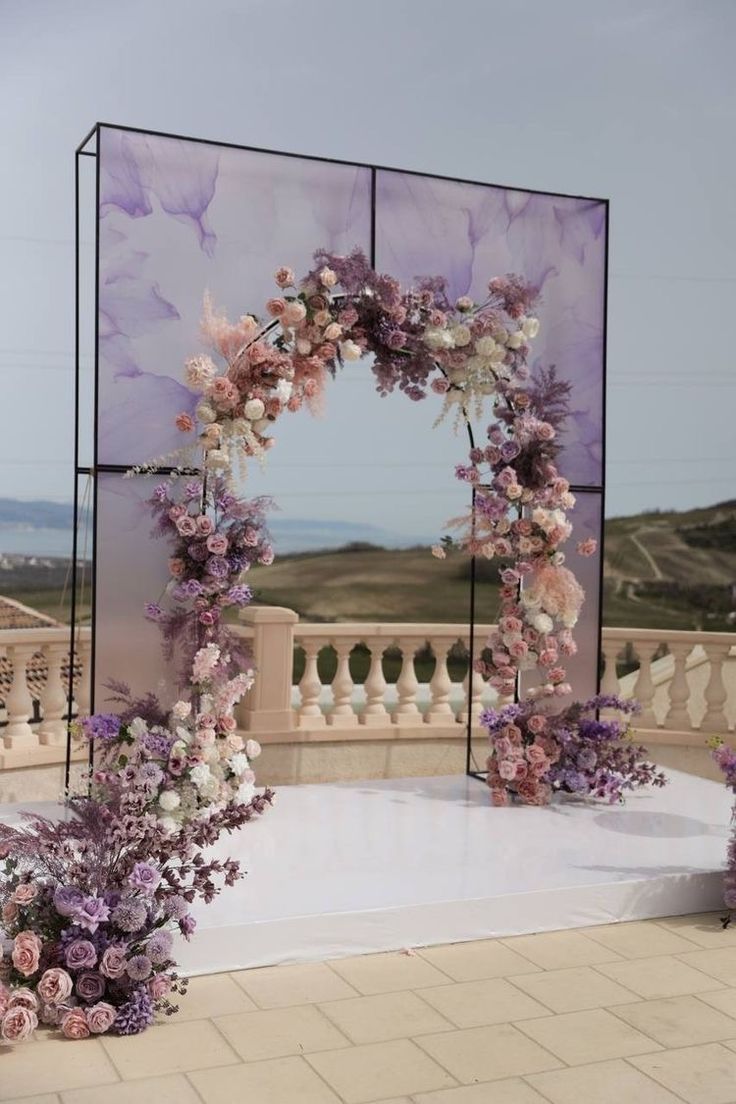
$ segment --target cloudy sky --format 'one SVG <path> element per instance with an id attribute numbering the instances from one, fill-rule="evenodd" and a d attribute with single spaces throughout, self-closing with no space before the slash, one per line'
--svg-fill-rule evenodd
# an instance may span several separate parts
<path id="1" fill-rule="evenodd" d="M 64 500 L 71 492 L 73 361 L 73 148 L 96 120 L 545 190 L 610 197 L 612 203 L 609 355 L 607 513 L 614 516 L 656 506 L 681 508 L 735 497 L 733 299 L 736 282 L 736 218 L 734 207 L 736 83 L 732 62 L 736 9 L 732 0 L 506 0 L 342 0 L 268 0 L 0 0 L 0 115 L 4 150 L 0 185 L 0 373 L 5 414 L 0 442 L 0 495 Z M 292 516 L 361 520 L 419 536 L 431 535 L 453 506 L 450 491 L 438 504 L 433 478 L 453 448 L 427 443 L 433 414 L 405 429 L 397 412 L 383 425 L 382 467 L 374 454 L 381 416 L 356 418 L 355 388 L 335 385 L 324 424 L 342 428 L 282 432 L 269 484 Z M 345 426 L 351 433 L 355 465 L 334 483 Z M 290 473 L 304 468 L 306 440 L 314 476 L 295 493 Z"/>

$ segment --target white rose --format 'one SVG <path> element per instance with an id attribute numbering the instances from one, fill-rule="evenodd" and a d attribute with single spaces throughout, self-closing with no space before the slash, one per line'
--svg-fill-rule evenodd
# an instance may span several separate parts
<path id="1" fill-rule="evenodd" d="M 248 804 L 251 800 L 255 793 L 255 788 L 252 783 L 242 783 L 237 790 L 235 798 L 235 803 L 239 805 Z"/>
<path id="2" fill-rule="evenodd" d="M 265 406 L 262 400 L 258 399 L 251 399 L 244 405 L 244 413 L 246 418 L 251 421 L 257 421 L 262 418 L 265 410 Z"/>
<path id="3" fill-rule="evenodd" d="M 248 758 L 251 759 L 257 758 L 261 753 L 261 746 L 257 740 L 249 739 L 245 745 L 245 752 Z"/>
<path id="4" fill-rule="evenodd" d="M 183 720 L 190 715 L 192 706 L 191 707 L 191 702 L 181 701 L 177 701 L 172 708 L 172 716 L 177 720 Z"/>
<path id="5" fill-rule="evenodd" d="M 234 774 L 238 776 L 242 775 L 249 767 L 249 761 L 247 755 L 242 753 L 233 754 L 229 760 L 229 764 Z"/>
<path id="6" fill-rule="evenodd" d="M 342 326 L 335 322 L 334 322 L 327 326 L 324 332 L 324 336 L 326 340 L 331 341 L 337 340 L 342 334 Z"/>
<path id="7" fill-rule="evenodd" d="M 508 340 L 508 331 L 504 328 L 500 328 L 495 331 L 495 340 L 497 344 L 501 345 L 505 345 Z"/>
<path id="8" fill-rule="evenodd" d="M 211 774 L 210 766 L 205 763 L 195 765 L 189 772 L 189 777 L 192 783 L 199 788 L 209 781 Z"/>
<path id="9" fill-rule="evenodd" d="M 470 343 L 471 337 L 471 331 L 466 325 L 458 325 L 453 328 L 451 332 L 456 347 L 465 347 Z"/>
<path id="10" fill-rule="evenodd" d="M 273 389 L 277 398 L 283 403 L 287 403 L 291 396 L 293 388 L 292 382 L 281 378 L 274 389 Z"/>
<path id="11" fill-rule="evenodd" d="M 522 324 L 522 330 L 525 336 L 530 339 L 534 339 L 538 334 L 540 326 L 539 320 L 535 317 L 527 317 Z"/>
<path id="12" fill-rule="evenodd" d="M 447 329 L 430 328 L 425 331 L 424 337 L 424 341 L 427 346 L 434 351 L 452 348 L 454 343 L 451 333 Z"/>
<path id="13" fill-rule="evenodd" d="M 212 423 L 216 421 L 216 414 L 212 407 L 207 402 L 202 402 L 197 405 L 195 413 L 199 421 L 206 423 Z"/>
<path id="14" fill-rule="evenodd" d="M 536 591 L 532 588 L 521 589 L 520 601 L 523 606 L 528 609 L 541 608 L 541 599 Z"/>
<path id="15" fill-rule="evenodd" d="M 311 352 L 312 346 L 311 342 L 303 338 L 299 338 L 296 342 L 296 349 L 299 354 L 305 356 Z"/>
<path id="16" fill-rule="evenodd" d="M 496 348 L 496 341 L 491 337 L 486 335 L 478 339 L 475 343 L 475 348 L 478 354 L 485 357 L 490 357 Z"/>
<path id="17" fill-rule="evenodd" d="M 523 492 L 522 487 L 518 484 L 511 484 L 506 490 L 506 497 L 512 501 L 521 497 Z"/>
<path id="18" fill-rule="evenodd" d="M 130 724 L 128 727 L 130 735 L 136 740 L 140 739 L 147 733 L 148 729 L 146 722 L 140 717 L 136 717 Z"/>
<path id="19" fill-rule="evenodd" d="M 257 433 L 262 435 L 263 434 L 272 427 L 272 423 L 268 418 L 263 418 L 253 423 L 253 430 Z"/>
<path id="20" fill-rule="evenodd" d="M 497 344 L 493 351 L 491 353 L 489 358 L 492 364 L 498 364 L 502 363 L 506 356 L 506 347 Z"/>
<path id="21" fill-rule="evenodd" d="M 207 467 L 216 470 L 223 470 L 229 468 L 230 464 L 229 456 L 228 452 L 222 449 L 213 449 L 208 452 L 206 461 Z"/>
<path id="22" fill-rule="evenodd" d="M 517 331 L 509 335 L 507 342 L 508 347 L 515 350 L 521 347 L 524 343 L 524 335 L 521 331 Z"/>
<path id="23" fill-rule="evenodd" d="M 171 812 L 180 805 L 180 796 L 175 790 L 164 790 L 159 797 L 159 804 L 162 809 L 167 812 Z"/>
<path id="24" fill-rule="evenodd" d="M 324 267 L 319 274 L 319 278 L 322 285 L 328 288 L 334 287 L 337 283 L 337 277 L 335 272 L 328 267 Z"/>
<path id="25" fill-rule="evenodd" d="M 344 361 L 356 361 L 362 358 L 362 351 L 359 345 L 351 340 L 347 340 L 340 344 L 340 352 L 341 356 Z"/>
<path id="26" fill-rule="evenodd" d="M 542 612 L 538 612 L 531 620 L 532 625 L 540 634 L 545 635 L 551 633 L 553 629 L 553 621 L 548 615 Z"/>

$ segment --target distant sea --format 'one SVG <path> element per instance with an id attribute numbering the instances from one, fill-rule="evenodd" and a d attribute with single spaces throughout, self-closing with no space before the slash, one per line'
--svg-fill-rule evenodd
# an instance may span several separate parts
<path id="1" fill-rule="evenodd" d="M 72 549 L 72 529 L 0 526 L 0 553 L 10 554 L 57 557 L 70 558 Z"/>

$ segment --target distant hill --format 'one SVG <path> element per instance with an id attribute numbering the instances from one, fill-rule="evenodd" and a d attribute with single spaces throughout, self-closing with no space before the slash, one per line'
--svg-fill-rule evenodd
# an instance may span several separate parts
<path id="1" fill-rule="evenodd" d="M 44 500 L 34 500 L 26 501 L 8 498 L 0 498 L 0 528 L 9 527 L 22 527 L 34 529 L 71 529 L 73 524 L 73 508 L 71 503 L 61 503 Z"/>

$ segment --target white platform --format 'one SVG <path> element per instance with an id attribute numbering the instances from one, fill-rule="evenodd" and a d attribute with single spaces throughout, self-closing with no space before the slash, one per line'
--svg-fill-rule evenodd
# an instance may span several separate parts
<path id="1" fill-rule="evenodd" d="M 183 969 L 194 974 L 285 962 L 298 962 L 359 953 L 687 913 L 722 908 L 722 875 L 731 811 L 731 798 L 724 786 L 671 770 L 668 788 L 632 795 L 623 807 L 562 801 L 546 808 L 492 809 L 483 783 L 460 776 L 282 787 L 272 811 L 218 846 L 222 853 L 238 856 L 250 874 L 235 888 L 227 889 L 210 905 L 197 908 L 198 932 L 192 941 L 178 950 Z M 11 818 L 15 810 L 0 806 L 0 817 Z"/>

